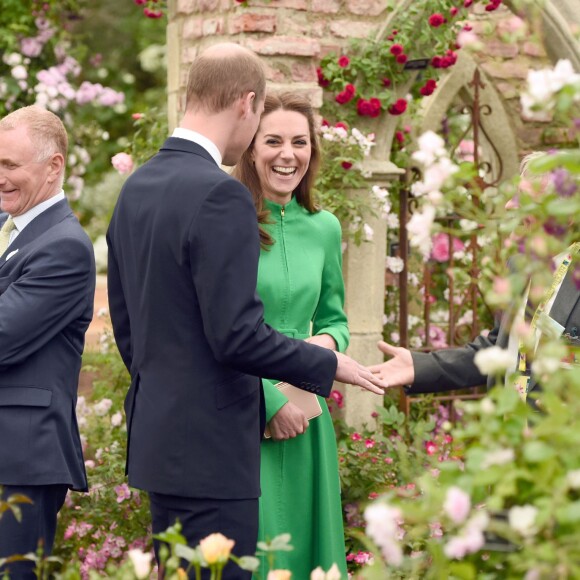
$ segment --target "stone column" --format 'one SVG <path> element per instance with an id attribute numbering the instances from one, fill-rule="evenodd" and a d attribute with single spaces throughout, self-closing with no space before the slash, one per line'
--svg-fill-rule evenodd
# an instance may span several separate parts
<path id="1" fill-rule="evenodd" d="M 382 339 L 383 317 L 384 309 L 386 238 L 387 232 L 385 220 L 379 217 L 367 216 L 365 220 L 374 230 L 372 242 L 364 242 L 357 246 L 353 243 L 349 243 L 343 257 L 343 263 L 346 291 L 346 312 L 348 317 L 351 337 L 348 354 L 362 364 L 370 365 L 382 362 L 383 356 L 376 346 L 378 340 Z M 364 390 L 342 385 L 340 389 L 344 395 L 344 418 L 347 424 L 359 429 L 365 425 L 373 427 L 371 416 L 377 405 L 383 405 L 383 398 Z M 368 161 L 364 169 L 368 175 L 368 189 L 350 192 L 354 198 L 368 196 L 373 184 L 389 190 L 389 182 L 398 177 L 403 171 L 390 162 Z"/>

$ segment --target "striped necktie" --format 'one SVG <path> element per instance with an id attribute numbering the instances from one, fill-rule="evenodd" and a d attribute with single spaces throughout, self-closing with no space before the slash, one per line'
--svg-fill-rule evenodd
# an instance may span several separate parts
<path id="1" fill-rule="evenodd" d="M 12 218 L 8 217 L 0 230 L 0 255 L 4 254 L 4 253 L 8 247 L 10 240 L 10 236 L 11 232 L 16 228 L 15 224 Z"/>

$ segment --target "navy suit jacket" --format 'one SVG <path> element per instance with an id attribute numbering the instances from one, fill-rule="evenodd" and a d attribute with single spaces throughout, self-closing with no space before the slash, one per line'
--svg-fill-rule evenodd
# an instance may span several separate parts
<path id="1" fill-rule="evenodd" d="M 487 337 L 480 336 L 464 347 L 440 350 L 429 353 L 412 353 L 415 372 L 415 380 L 412 386 L 407 390 L 407 394 L 428 393 L 462 389 L 487 383 L 488 388 L 494 387 L 495 377 L 482 375 L 474 362 L 475 354 L 481 349 L 496 345 L 504 349 L 508 348 L 509 334 L 508 315 L 500 317 L 500 321 Z M 577 336 L 580 331 L 580 292 L 575 285 L 571 268 L 564 279 L 549 313 L 550 317 L 566 328 L 563 333 Z M 529 390 L 536 388 L 538 383 L 532 373 Z"/>
<path id="2" fill-rule="evenodd" d="M 95 281 L 95 268 L 92 244 L 64 199 L 50 207 L 27 225 L 0 258 L 0 484 L 15 485 L 65 484 L 77 490 L 87 490 L 87 482 L 75 409 L 85 332 L 92 318 Z M 8 216 L 1 214 L 0 226 Z"/>
<path id="3" fill-rule="evenodd" d="M 260 442 L 263 424 L 260 418 L 262 391 L 259 376 L 275 376 L 323 396 L 329 395 L 337 363 L 334 352 L 282 336 L 263 322 L 263 306 L 256 293 L 257 272 L 260 247 L 256 213 L 249 190 L 218 167 L 206 150 L 191 141 L 170 137 L 157 155 L 135 172 L 124 185 L 108 230 L 109 257 L 108 274 L 109 303 L 115 339 L 133 381 L 125 403 L 129 436 L 127 468 L 130 484 L 148 491 L 193 498 L 244 499 L 259 497 Z"/>

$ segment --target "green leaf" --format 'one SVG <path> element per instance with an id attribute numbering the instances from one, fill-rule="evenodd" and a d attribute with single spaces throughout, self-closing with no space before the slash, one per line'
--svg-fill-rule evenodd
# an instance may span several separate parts
<path id="1" fill-rule="evenodd" d="M 251 556 L 242 556 L 244 557 L 237 558 L 236 561 L 237 564 L 241 569 L 253 572 L 255 572 L 259 569 L 260 561 L 258 558 Z"/>
<path id="2" fill-rule="evenodd" d="M 476 571 L 473 564 L 466 562 L 452 562 L 449 566 L 450 575 L 464 580 L 472 580 L 476 578 Z"/>
<path id="3" fill-rule="evenodd" d="M 554 456 L 554 450 L 549 446 L 545 443 L 540 441 L 533 441 L 528 443 L 524 446 L 523 453 L 525 459 L 533 463 L 536 463 L 544 461 Z"/>
<path id="4" fill-rule="evenodd" d="M 580 521 L 580 500 L 579 500 L 559 508 L 556 511 L 556 516 L 557 520 L 561 523 L 572 523 Z"/>
<path id="5" fill-rule="evenodd" d="M 176 544 L 174 549 L 175 555 L 191 563 L 200 563 L 202 559 L 197 549 L 181 544 Z"/>

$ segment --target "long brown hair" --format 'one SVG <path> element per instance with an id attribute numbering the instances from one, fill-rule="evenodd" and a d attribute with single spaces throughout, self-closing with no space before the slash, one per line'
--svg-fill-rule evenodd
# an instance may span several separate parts
<path id="1" fill-rule="evenodd" d="M 309 128 L 311 148 L 311 155 L 308 168 L 293 194 L 301 206 L 311 213 L 316 213 L 319 209 L 313 198 L 312 189 L 320 164 L 320 146 L 317 138 L 313 106 L 305 96 L 289 92 L 278 94 L 270 94 L 266 96 L 262 119 L 269 114 L 278 110 L 291 111 L 301 114 L 307 119 Z M 270 211 L 264 208 L 263 194 L 258 174 L 252 156 L 255 140 L 255 136 L 249 147 L 244 153 L 231 174 L 244 184 L 252 193 L 258 216 L 258 224 L 268 223 Z M 268 233 L 260 225 L 260 240 L 262 247 L 271 245 L 275 242 Z"/>

